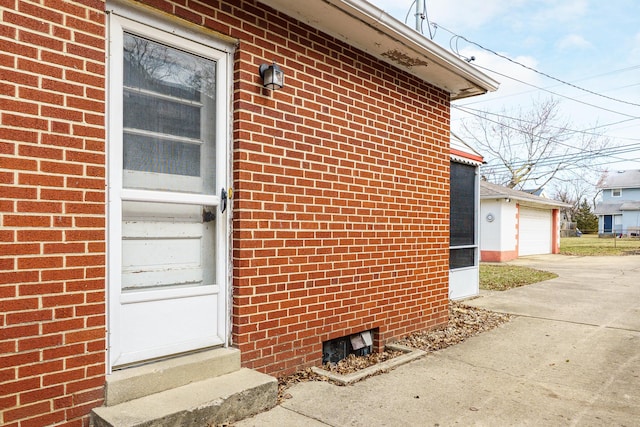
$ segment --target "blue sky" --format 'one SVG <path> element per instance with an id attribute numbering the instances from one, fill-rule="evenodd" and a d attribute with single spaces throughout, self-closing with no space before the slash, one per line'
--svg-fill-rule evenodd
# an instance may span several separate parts
<path id="1" fill-rule="evenodd" d="M 449 50 L 453 32 L 494 51 L 559 79 L 626 103 L 603 98 L 560 83 L 507 61 L 460 39 L 457 44 L 458 52 L 465 57 L 475 56 L 473 63 L 502 84 L 496 93 L 457 102 L 457 104 L 498 113 L 520 107 L 525 108 L 535 100 L 547 98 L 551 95 L 486 70 L 488 69 L 548 89 L 581 102 L 560 98 L 562 115 L 571 122 L 573 129 L 587 130 L 597 125 L 618 146 L 640 145 L 640 107 L 629 103 L 640 104 L 640 0 L 426 0 L 429 20 L 438 24 L 434 41 Z M 414 8 L 411 0 L 368 0 L 402 22 L 409 11 L 408 25 L 415 26 Z M 603 167 L 611 171 L 623 169 L 640 169 L 640 150 L 602 159 Z M 452 114 L 452 128 L 454 132 L 464 115 L 454 110 Z"/>

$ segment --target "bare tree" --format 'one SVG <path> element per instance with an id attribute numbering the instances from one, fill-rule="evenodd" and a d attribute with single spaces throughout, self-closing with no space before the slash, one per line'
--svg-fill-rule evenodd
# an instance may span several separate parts
<path id="1" fill-rule="evenodd" d="M 572 173 L 564 175 L 573 175 L 569 178 L 563 179 L 557 179 L 554 188 L 553 199 L 570 204 L 571 207 L 563 209 L 562 212 L 567 222 L 575 222 L 575 218 L 578 211 L 583 200 L 592 199 L 597 195 L 596 184 L 599 178 L 599 171 L 582 171 L 585 173 Z"/>
<path id="2" fill-rule="evenodd" d="M 539 190 L 555 180 L 560 181 L 568 178 L 563 173 L 573 170 L 592 170 L 593 161 L 609 143 L 608 139 L 596 132 L 579 132 L 571 129 L 571 122 L 561 117 L 558 100 L 551 98 L 540 101 L 534 101 L 528 110 L 520 109 L 510 113 L 505 111 L 500 114 L 481 113 L 470 119 L 464 120 L 462 124 L 462 132 L 466 139 L 484 156 L 487 163 L 482 169 L 483 176 L 490 181 L 517 189 Z"/>

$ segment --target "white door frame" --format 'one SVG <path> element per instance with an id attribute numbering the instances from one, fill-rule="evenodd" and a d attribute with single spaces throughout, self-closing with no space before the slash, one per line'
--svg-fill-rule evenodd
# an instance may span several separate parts
<path id="1" fill-rule="evenodd" d="M 111 372 L 119 357 L 120 345 L 118 338 L 118 328 L 120 324 L 122 259 L 122 200 L 205 205 L 218 206 L 220 202 L 219 192 L 221 188 L 228 188 L 232 182 L 231 160 L 231 102 L 234 46 L 168 20 L 158 19 L 136 8 L 110 4 L 107 8 L 108 16 L 107 107 L 107 166 L 106 170 L 108 186 L 107 199 L 107 293 L 108 356 L 107 373 Z M 224 141 L 216 146 L 216 195 L 194 195 L 186 193 L 173 193 L 123 188 L 122 133 L 122 103 L 123 75 L 112 70 L 122 70 L 122 44 L 123 30 L 130 30 L 194 53 L 214 59 L 219 63 L 216 84 L 216 141 Z M 231 244 L 232 204 L 229 199 L 226 213 L 222 214 L 218 211 L 216 223 L 217 233 L 215 273 L 220 295 L 217 311 L 218 336 L 223 337 L 221 344 L 226 346 L 230 343 L 231 320 Z"/>

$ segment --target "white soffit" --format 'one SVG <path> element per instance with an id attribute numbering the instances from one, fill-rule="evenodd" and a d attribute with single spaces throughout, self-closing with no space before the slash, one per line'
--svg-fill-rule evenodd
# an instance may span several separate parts
<path id="1" fill-rule="evenodd" d="M 365 0 L 260 0 L 260 2 L 349 44 L 450 93 L 452 100 L 483 94 L 498 89 L 498 83 L 466 62 Z"/>

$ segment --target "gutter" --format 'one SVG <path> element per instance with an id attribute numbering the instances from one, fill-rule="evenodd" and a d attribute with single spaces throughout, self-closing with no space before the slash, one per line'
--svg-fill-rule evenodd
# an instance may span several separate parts
<path id="1" fill-rule="evenodd" d="M 452 100 L 474 96 L 497 90 L 499 83 L 454 54 L 446 50 L 369 2 L 364 0 L 258 0 L 262 3 L 284 14 L 330 35 L 422 80 L 448 92 Z"/>
<path id="2" fill-rule="evenodd" d="M 381 9 L 365 0 L 324 0 L 336 6 L 341 3 L 353 8 L 363 11 L 368 14 L 378 23 L 394 32 L 399 34 L 405 39 L 410 41 L 413 46 L 409 45 L 407 47 L 422 51 L 426 55 L 430 53 L 436 56 L 436 60 L 462 77 L 475 83 L 487 91 L 495 91 L 499 88 L 499 83 L 491 78 L 460 58 L 424 36 L 420 33 L 409 26 L 399 21 Z"/>

